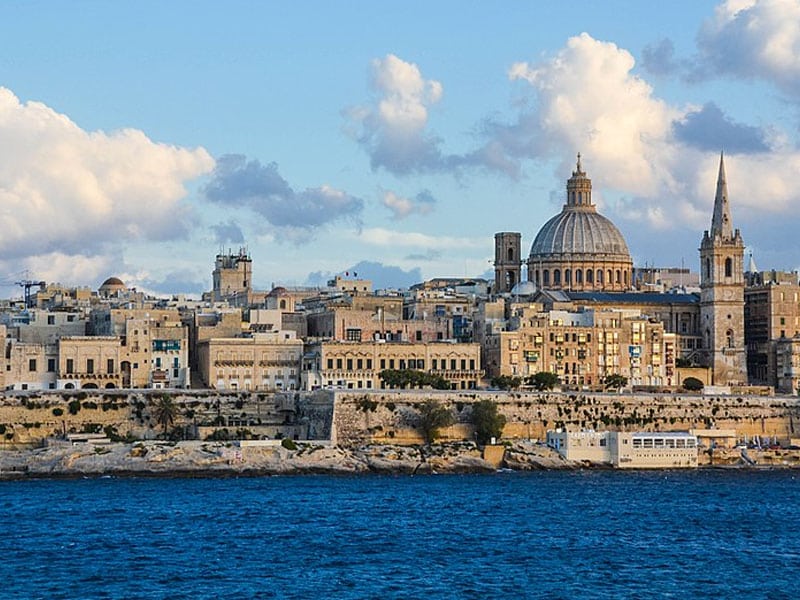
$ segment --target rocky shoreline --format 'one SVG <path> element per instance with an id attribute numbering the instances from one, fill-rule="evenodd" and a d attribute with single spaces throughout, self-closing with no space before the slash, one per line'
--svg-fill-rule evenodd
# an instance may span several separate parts
<path id="1" fill-rule="evenodd" d="M 567 461 L 553 450 L 531 440 L 517 440 L 500 448 L 499 459 L 484 459 L 484 454 L 474 443 L 466 442 L 436 444 L 429 446 L 367 445 L 351 448 L 300 442 L 292 449 L 277 444 L 268 446 L 240 446 L 230 442 L 171 442 L 149 441 L 130 443 L 95 444 L 58 442 L 42 448 L 0 451 L 0 480 L 39 478 L 66 478 L 112 476 L 163 477 L 221 477 L 319 474 L 355 475 L 372 473 L 387 474 L 489 473 L 501 468 L 516 471 L 548 470 L 610 467 Z M 749 468 L 800 468 L 800 457 L 797 452 L 761 451 L 750 453 L 754 464 L 745 463 L 736 449 L 700 452 L 700 467 Z"/>

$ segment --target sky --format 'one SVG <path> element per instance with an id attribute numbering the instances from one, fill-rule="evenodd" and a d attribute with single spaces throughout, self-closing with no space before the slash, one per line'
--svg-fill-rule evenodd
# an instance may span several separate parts
<path id="1" fill-rule="evenodd" d="M 800 244 L 795 243 L 800 195 L 800 0 L 503 2 L 453 1 L 360 2 L 181 1 L 53 2 L 12 0 L 0 4 L 0 297 L 20 297 L 22 278 L 97 288 L 108 276 L 120 277 L 128 286 L 160 295 L 209 291 L 215 254 L 246 247 L 253 260 L 253 285 L 259 290 L 278 285 L 322 285 L 334 275 L 355 272 L 382 287 L 402 287 L 433 277 L 489 276 L 496 231 L 521 231 L 526 254 L 541 225 L 560 211 L 577 152 L 593 185 L 593 200 L 624 234 L 636 266 L 697 266 L 699 241 L 710 225 L 720 151 L 724 151 L 732 217 L 759 269 L 800 269 Z"/>

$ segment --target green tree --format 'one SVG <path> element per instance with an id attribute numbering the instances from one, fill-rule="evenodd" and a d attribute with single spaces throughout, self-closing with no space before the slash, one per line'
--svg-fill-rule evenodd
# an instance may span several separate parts
<path id="1" fill-rule="evenodd" d="M 440 428 L 451 426 L 455 420 L 452 411 L 446 408 L 437 400 L 432 399 L 424 401 L 419 407 L 419 417 L 418 426 L 425 440 L 426 444 L 430 444 L 438 437 Z"/>
<path id="2" fill-rule="evenodd" d="M 484 445 L 490 442 L 492 438 L 500 438 L 506 423 L 506 417 L 498 412 L 497 404 L 491 400 L 487 399 L 476 402 L 472 406 L 471 422 L 474 428 L 478 443 Z"/>
<path id="3" fill-rule="evenodd" d="M 603 384 L 606 390 L 613 390 L 617 391 L 624 387 L 628 384 L 628 379 L 620 374 L 608 374 L 603 380 Z"/>
<path id="4" fill-rule="evenodd" d="M 689 391 L 700 391 L 704 388 L 704 384 L 700 379 L 693 377 L 687 377 L 682 384 L 684 388 Z"/>
<path id="5" fill-rule="evenodd" d="M 418 370 L 410 369 L 404 369 L 400 370 L 392 369 L 387 369 L 379 372 L 379 377 L 387 387 L 404 389 L 409 388 L 419 388 L 430 387 L 434 389 L 451 389 L 450 382 L 442 376 L 433 374 Z"/>
<path id="6" fill-rule="evenodd" d="M 170 395 L 164 394 L 159 399 L 154 408 L 154 415 L 156 422 L 163 426 L 165 436 L 167 435 L 168 427 L 173 424 L 178 413 L 178 409 Z"/>
<path id="7" fill-rule="evenodd" d="M 491 386 L 504 390 L 511 390 L 519 388 L 522 383 L 522 379 L 520 377 L 516 377 L 504 375 L 493 377 L 490 381 Z"/>
<path id="8" fill-rule="evenodd" d="M 554 373 L 546 371 L 541 371 L 527 378 L 527 383 L 532 386 L 538 391 L 545 391 L 553 389 L 559 383 L 558 376 Z"/>

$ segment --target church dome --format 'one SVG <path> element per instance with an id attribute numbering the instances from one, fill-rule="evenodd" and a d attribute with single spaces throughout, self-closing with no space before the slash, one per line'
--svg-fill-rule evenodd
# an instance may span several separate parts
<path id="1" fill-rule="evenodd" d="M 628 247 L 622 234 L 609 219 L 598 213 L 591 197 L 592 188 L 591 181 L 582 169 L 580 155 L 578 154 L 577 166 L 567 184 L 567 198 L 561 212 L 546 222 L 537 235 L 532 245 L 528 261 L 528 279 L 543 289 L 567 289 L 577 291 L 621 291 L 630 288 L 632 277 L 632 261 Z"/>
<path id="2" fill-rule="evenodd" d="M 593 253 L 629 257 L 629 250 L 621 233 L 609 219 L 594 211 L 572 210 L 566 206 L 562 212 L 549 220 L 540 230 L 531 247 L 531 256 L 559 254 L 588 254 Z"/>

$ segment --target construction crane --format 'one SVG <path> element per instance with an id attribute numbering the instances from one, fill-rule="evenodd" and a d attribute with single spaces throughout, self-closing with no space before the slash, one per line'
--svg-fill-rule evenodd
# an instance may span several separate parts
<path id="1" fill-rule="evenodd" d="M 46 288 L 46 281 L 36 281 L 28 279 L 23 279 L 14 283 L 20 286 L 24 289 L 24 300 L 25 308 L 31 308 L 34 306 L 31 292 L 31 288 L 38 285 L 41 292 Z"/>

